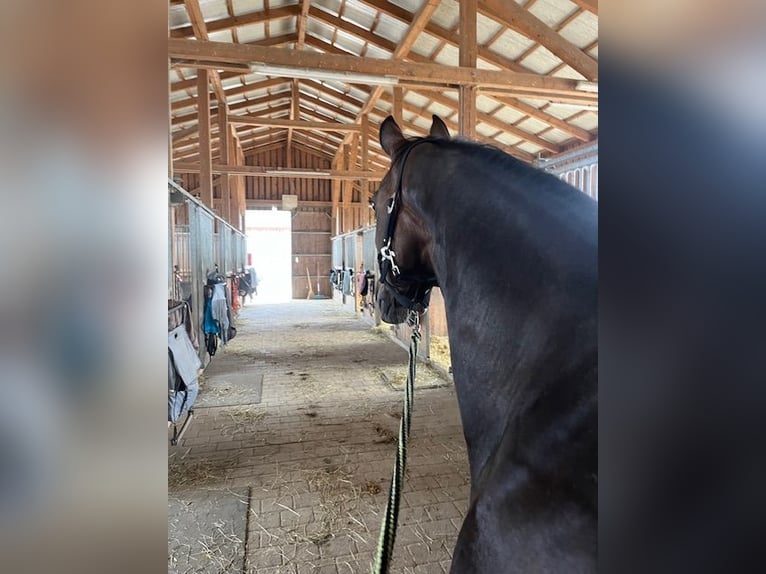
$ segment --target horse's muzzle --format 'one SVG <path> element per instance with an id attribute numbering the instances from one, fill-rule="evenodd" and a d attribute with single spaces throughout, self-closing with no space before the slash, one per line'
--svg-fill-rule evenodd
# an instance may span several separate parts
<path id="1" fill-rule="evenodd" d="M 400 305 L 392 295 L 388 286 L 384 284 L 380 286 L 378 293 L 377 302 L 378 308 L 380 312 L 382 320 L 387 323 L 394 324 L 404 323 L 407 319 L 409 313 L 408 309 Z"/>

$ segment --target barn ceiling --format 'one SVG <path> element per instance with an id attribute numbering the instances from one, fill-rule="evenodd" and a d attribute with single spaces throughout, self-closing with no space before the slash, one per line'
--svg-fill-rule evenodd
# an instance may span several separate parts
<path id="1" fill-rule="evenodd" d="M 188 162 L 198 158 L 197 79 L 198 65 L 211 70 L 212 102 L 224 99 L 244 153 L 289 142 L 332 159 L 356 132 L 367 112 L 371 168 L 386 166 L 388 161 L 377 143 L 378 124 L 400 104 L 404 130 L 411 135 L 425 135 L 434 113 L 442 117 L 453 133 L 458 134 L 459 100 L 457 83 L 452 85 L 448 68 L 460 63 L 459 3 L 453 0 L 169 0 L 170 100 L 174 160 Z M 479 0 L 476 27 L 476 69 L 489 80 L 476 84 L 476 139 L 492 143 L 523 159 L 550 156 L 596 139 L 598 129 L 597 76 L 598 42 L 598 0 Z M 217 123 L 211 122 L 214 158 L 218 153 Z M 279 65 L 286 51 L 302 67 L 296 68 L 291 60 Z M 370 68 L 381 72 L 372 75 L 358 70 Z M 296 120 L 307 125 L 295 130 Z M 455 71 L 455 82 L 463 78 Z"/>

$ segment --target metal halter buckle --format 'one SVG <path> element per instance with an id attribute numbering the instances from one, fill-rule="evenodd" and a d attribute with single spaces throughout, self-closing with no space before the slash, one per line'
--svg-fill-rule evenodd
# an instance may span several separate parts
<path id="1" fill-rule="evenodd" d="M 390 249 L 390 238 L 380 250 L 381 259 L 390 261 L 391 267 L 391 271 L 395 277 L 400 274 L 400 271 L 394 260 L 396 253 Z"/>

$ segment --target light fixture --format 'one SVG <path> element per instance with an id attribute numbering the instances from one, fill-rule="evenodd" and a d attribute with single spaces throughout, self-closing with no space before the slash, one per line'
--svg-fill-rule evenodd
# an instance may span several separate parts
<path id="1" fill-rule="evenodd" d="M 349 83 L 356 83 L 372 85 L 398 85 L 399 79 L 394 77 L 373 75 L 339 71 L 323 70 L 300 68 L 295 68 L 287 66 L 280 66 L 256 64 L 252 64 L 249 69 L 254 73 L 259 75 L 318 80 L 337 81 Z"/>
<path id="2" fill-rule="evenodd" d="M 330 172 L 324 171 L 302 170 L 278 169 L 266 169 L 265 172 L 267 174 L 273 174 L 292 175 L 296 176 L 317 175 L 331 175 Z"/>
<path id="3" fill-rule="evenodd" d="M 580 91 L 588 92 L 593 93 L 598 93 L 598 83 L 589 81 L 578 81 L 576 85 L 576 89 Z"/>

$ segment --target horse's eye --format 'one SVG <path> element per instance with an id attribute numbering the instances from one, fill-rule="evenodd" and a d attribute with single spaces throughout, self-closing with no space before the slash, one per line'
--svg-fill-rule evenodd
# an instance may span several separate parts
<path id="1" fill-rule="evenodd" d="M 370 199 L 369 201 L 369 205 L 371 209 L 375 210 L 375 204 L 374 200 Z"/>

